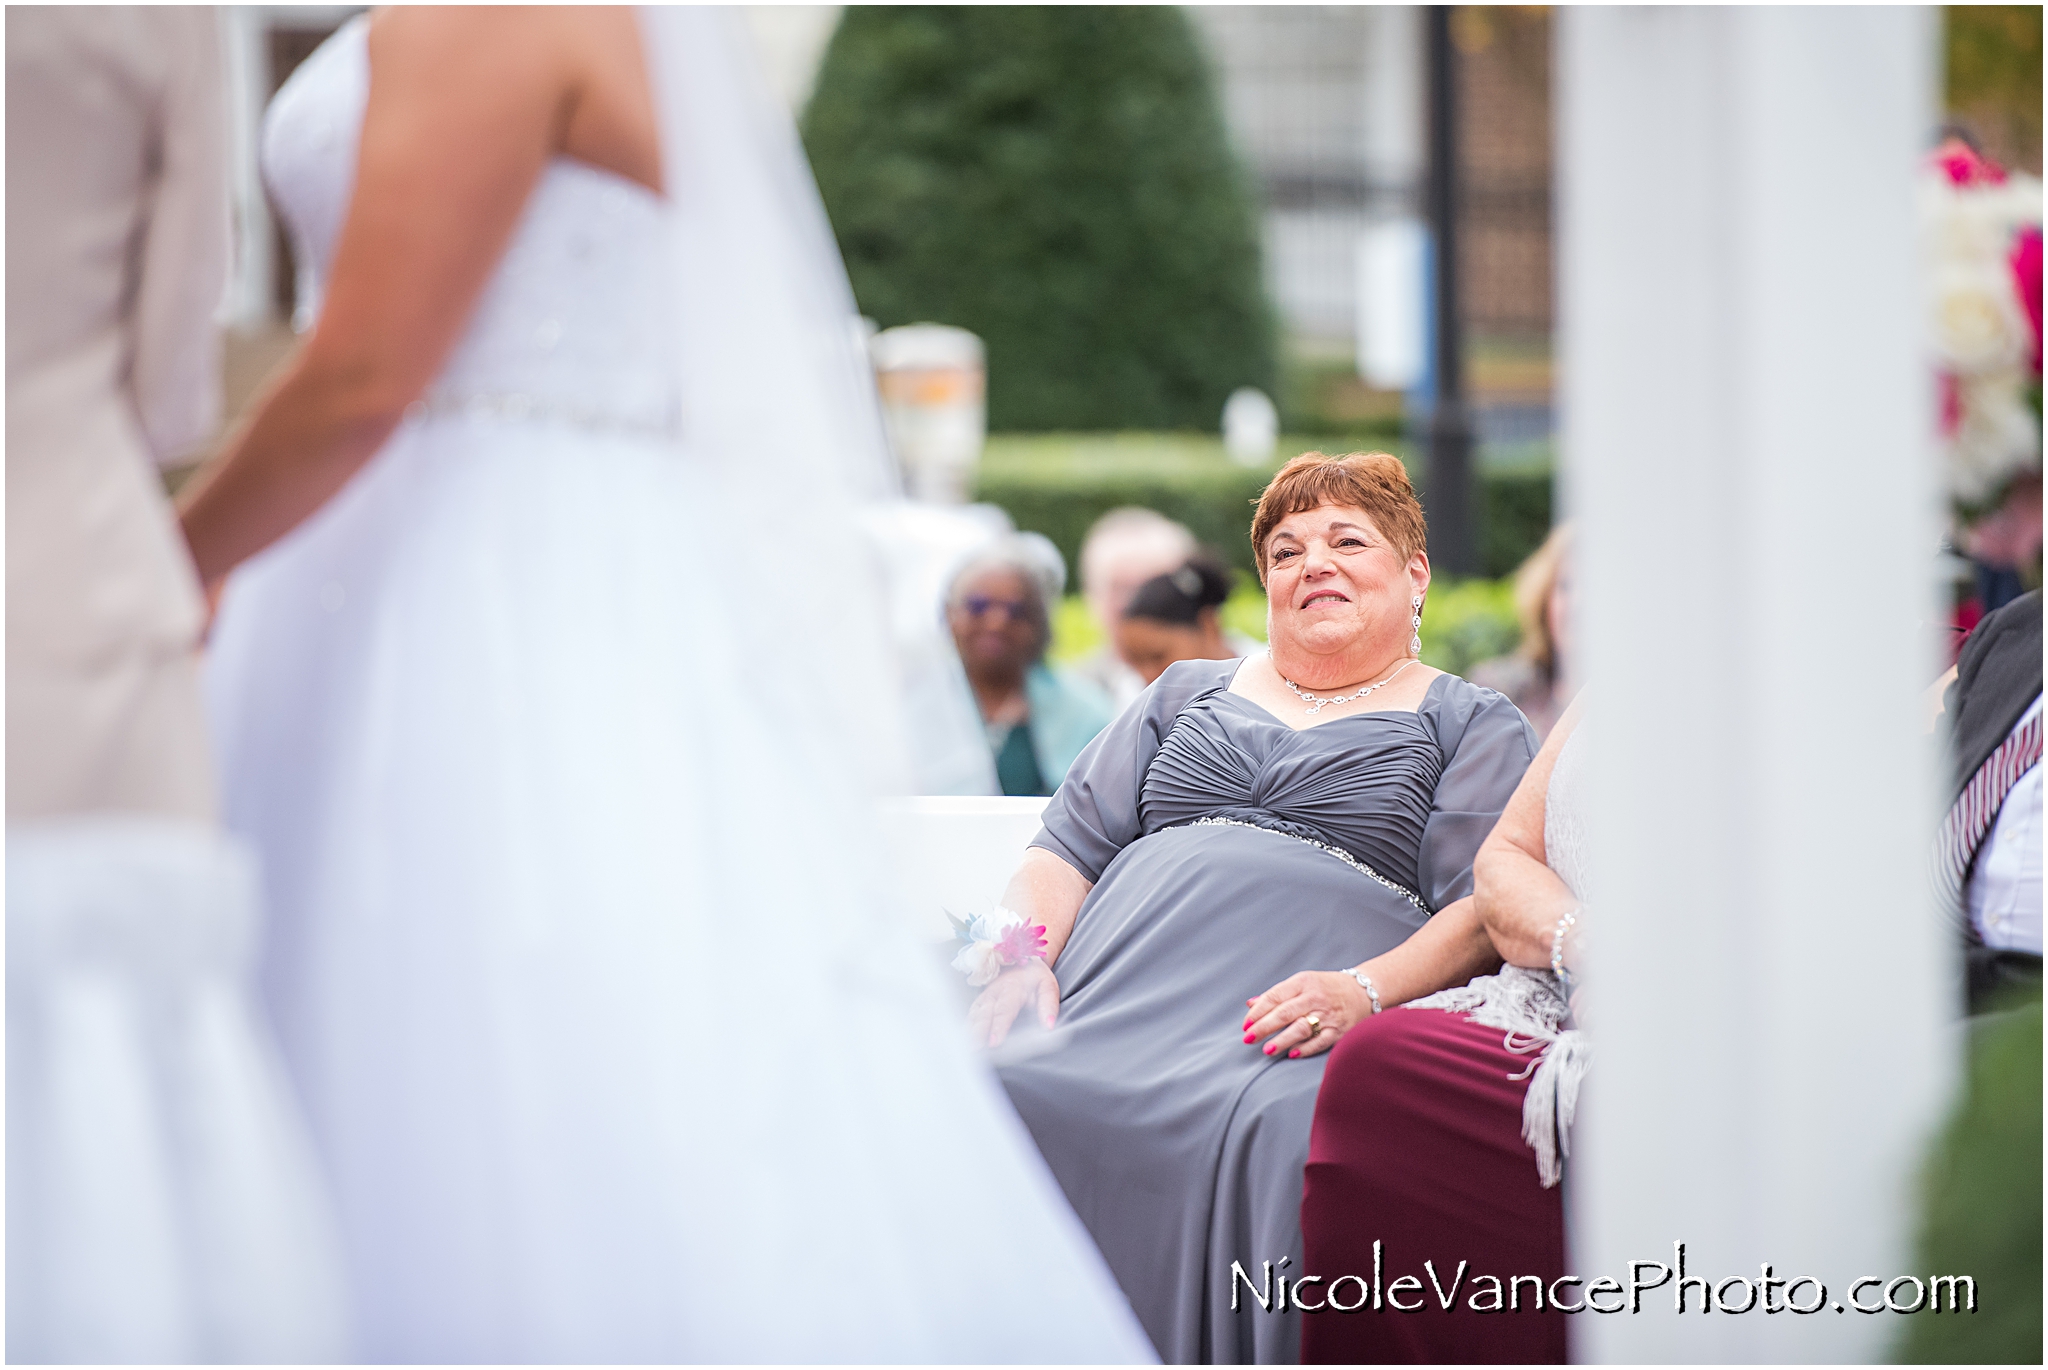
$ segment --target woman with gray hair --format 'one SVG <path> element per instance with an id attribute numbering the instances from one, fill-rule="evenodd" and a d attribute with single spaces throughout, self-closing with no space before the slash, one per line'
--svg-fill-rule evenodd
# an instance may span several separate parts
<path id="1" fill-rule="evenodd" d="M 1113 718 L 1112 705 L 1096 688 L 1046 666 L 1044 659 L 1051 640 L 1050 606 L 1060 598 L 1066 576 L 1059 552 L 1040 534 L 1024 533 L 1007 536 L 974 556 L 954 575 L 947 598 L 947 619 L 994 754 L 999 783 L 1004 795 L 1049 795 L 1061 784 L 1077 755 Z"/>

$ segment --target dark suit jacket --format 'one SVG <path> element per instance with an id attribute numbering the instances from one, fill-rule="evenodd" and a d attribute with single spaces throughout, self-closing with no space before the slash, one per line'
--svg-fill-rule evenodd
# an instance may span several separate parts
<path id="1" fill-rule="evenodd" d="M 1969 636 L 1959 657 L 1957 678 L 1945 696 L 1950 756 L 1954 764 L 1949 793 L 1951 804 L 2042 691 L 2043 599 L 2038 589 L 2021 597 L 1984 619 Z M 1966 996 L 1970 1012 L 1979 1013 L 2010 1003 L 2013 994 L 2040 994 L 2041 958 L 1983 947 L 1972 934 L 1965 949 Z"/>
<path id="2" fill-rule="evenodd" d="M 2018 598 L 1984 619 L 1968 637 L 1959 657 L 1957 678 L 1945 696 L 1951 756 L 1955 766 L 1948 792 L 1951 803 L 2043 690 L 2043 598 L 2039 589 Z"/>

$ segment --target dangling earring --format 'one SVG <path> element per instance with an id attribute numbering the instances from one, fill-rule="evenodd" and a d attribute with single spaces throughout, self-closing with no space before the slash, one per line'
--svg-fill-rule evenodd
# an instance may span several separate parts
<path id="1" fill-rule="evenodd" d="M 1413 597 L 1411 605 L 1413 612 L 1411 641 L 1409 645 L 1410 656 L 1419 657 L 1422 646 L 1419 633 L 1421 622 L 1420 610 L 1423 602 L 1422 597 L 1418 595 Z"/>

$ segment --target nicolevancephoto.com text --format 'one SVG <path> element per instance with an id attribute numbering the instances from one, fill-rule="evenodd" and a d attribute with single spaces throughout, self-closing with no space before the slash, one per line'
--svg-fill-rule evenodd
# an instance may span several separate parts
<path id="1" fill-rule="evenodd" d="M 1474 1274 L 1467 1259 L 1441 1274 L 1433 1258 L 1422 1261 L 1423 1275 L 1387 1276 L 1384 1243 L 1374 1241 L 1372 1273 L 1287 1275 L 1293 1257 L 1263 1261 L 1256 1281 L 1237 1260 L 1230 1263 L 1229 1308 L 1236 1313 L 1243 1299 L 1268 1312 L 1450 1312 L 1460 1307 L 1480 1314 L 1529 1311 L 1642 1313 L 1644 1294 L 1669 1287 L 1678 1312 L 1741 1314 L 1750 1312 L 1812 1314 L 1831 1309 L 1836 1313 L 1977 1312 L 1977 1282 L 1971 1275 L 1895 1276 L 1866 1275 L 1853 1281 L 1841 1298 L 1830 1299 L 1828 1286 L 1815 1276 L 1775 1276 L 1772 1262 L 1762 1262 L 1758 1278 L 1734 1275 L 1716 1279 L 1687 1272 L 1685 1242 L 1674 1242 L 1672 1261 L 1630 1260 L 1626 1280 L 1603 1277 Z"/>

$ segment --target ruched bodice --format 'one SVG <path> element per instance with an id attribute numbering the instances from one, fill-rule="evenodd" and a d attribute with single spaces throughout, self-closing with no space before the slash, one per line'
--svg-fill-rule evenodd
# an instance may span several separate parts
<path id="1" fill-rule="evenodd" d="M 1346 850 L 1361 862 L 1408 891 L 1419 889 L 1418 857 L 1437 782 L 1443 771 L 1443 754 L 1412 712 L 1359 714 L 1303 730 L 1292 729 L 1252 701 L 1218 688 L 1183 708 L 1146 772 L 1139 803 L 1144 833 L 1212 818 L 1245 822 Z"/>
<path id="2" fill-rule="evenodd" d="M 678 366 L 671 320 L 664 314 L 672 252 L 665 201 L 637 183 L 570 158 L 556 157 L 547 167 L 462 337 L 422 402 L 426 413 L 464 412 L 518 419 L 562 419 L 581 426 L 671 433 L 678 427 Z M 275 99 L 266 118 L 262 151 L 265 176 L 292 236 L 298 259 L 299 327 L 316 317 L 353 188 L 358 141 L 370 82 L 366 21 L 359 17 L 300 66 Z"/>

